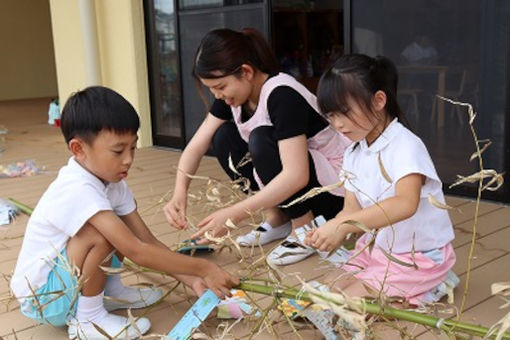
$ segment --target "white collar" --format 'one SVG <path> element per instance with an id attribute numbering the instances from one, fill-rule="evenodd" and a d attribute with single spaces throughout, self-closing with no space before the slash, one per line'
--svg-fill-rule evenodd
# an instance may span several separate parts
<path id="1" fill-rule="evenodd" d="M 404 127 L 401 123 L 399 123 L 397 118 L 394 118 L 386 128 L 369 147 L 367 143 L 366 138 L 362 140 L 358 143 L 362 151 L 366 150 L 371 152 L 376 153 L 380 151 L 386 147 L 394 137 L 398 135 Z"/>
<path id="2" fill-rule="evenodd" d="M 85 168 L 78 162 L 76 160 L 74 156 L 69 159 L 69 160 L 67 165 L 72 172 L 77 173 L 89 179 L 94 182 L 96 182 L 105 188 L 107 187 L 109 183 L 105 183 L 100 179 Z"/>

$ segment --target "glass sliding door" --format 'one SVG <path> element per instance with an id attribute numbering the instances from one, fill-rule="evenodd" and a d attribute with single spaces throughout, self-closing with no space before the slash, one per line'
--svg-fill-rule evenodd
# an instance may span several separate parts
<path id="1" fill-rule="evenodd" d="M 480 139 L 490 139 L 493 143 L 484 153 L 484 167 L 508 172 L 510 157 L 510 23 L 510 0 L 451 0 L 447 1 L 415 0 L 398 1 L 388 0 L 351 0 L 352 51 L 372 55 L 382 54 L 392 59 L 397 65 L 400 75 L 399 101 L 407 116 L 412 129 L 426 144 L 442 180 L 447 186 L 456 181 L 458 175 L 469 175 L 479 170 L 477 161 L 470 161 L 470 156 L 476 150 L 469 126 L 467 110 L 440 100 L 437 95 L 472 104 L 478 113 L 474 125 Z M 498 192 L 486 192 L 483 197 L 510 202 L 510 183 L 506 177 L 506 184 Z M 448 192 L 476 196 L 476 185 L 467 184 L 453 188 Z"/>
<path id="2" fill-rule="evenodd" d="M 146 26 L 148 54 L 148 62 L 150 77 L 150 81 L 153 139 L 154 144 L 158 145 L 181 148 L 184 146 L 184 133 L 180 73 L 178 33 L 174 4 L 174 0 L 147 0 L 144 2 L 146 17 Z"/>
<path id="3" fill-rule="evenodd" d="M 238 30 L 245 27 L 252 27 L 260 31 L 267 37 L 269 28 L 267 17 L 268 10 L 266 2 L 261 0 L 223 0 L 219 1 L 211 0 L 180 0 L 179 17 L 181 49 L 183 95 L 186 141 L 189 141 L 205 117 L 213 98 L 208 89 L 202 88 L 210 103 L 202 103 L 198 85 L 191 75 L 194 55 L 202 38 L 208 31 L 218 28 L 229 28 Z"/>

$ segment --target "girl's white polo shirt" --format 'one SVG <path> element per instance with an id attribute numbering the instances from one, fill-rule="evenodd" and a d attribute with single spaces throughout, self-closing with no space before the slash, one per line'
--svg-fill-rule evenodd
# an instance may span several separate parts
<path id="1" fill-rule="evenodd" d="M 358 143 L 354 143 L 345 151 L 343 168 L 348 177 L 353 177 L 345 182 L 345 189 L 354 193 L 362 208 L 366 208 L 395 195 L 395 186 L 398 180 L 410 174 L 417 173 L 425 176 L 425 183 L 422 187 L 418 209 L 412 217 L 392 225 L 379 229 L 376 238 L 376 246 L 395 253 L 404 253 L 414 251 L 424 251 L 443 247 L 454 239 L 453 227 L 447 211 L 433 206 L 427 197 L 431 195 L 444 204 L 444 196 L 442 190 L 442 185 L 429 154 L 421 139 L 415 135 L 395 119 L 394 119 L 380 136 L 369 147 L 365 139 Z M 385 178 L 381 166 L 385 170 L 389 178 Z"/>
<path id="2" fill-rule="evenodd" d="M 70 158 L 67 165 L 61 168 L 56 179 L 49 186 L 39 201 L 28 222 L 23 242 L 11 282 L 11 288 L 15 295 L 22 302 L 24 297 L 32 295 L 27 283 L 30 282 L 31 288 L 35 291 L 46 283 L 48 275 L 58 254 L 65 248 L 69 239 L 77 233 L 90 218 L 100 211 L 112 210 L 119 216 L 127 215 L 135 210 L 136 205 L 131 192 L 124 181 L 105 185 L 102 181 L 82 167 L 74 158 Z"/>

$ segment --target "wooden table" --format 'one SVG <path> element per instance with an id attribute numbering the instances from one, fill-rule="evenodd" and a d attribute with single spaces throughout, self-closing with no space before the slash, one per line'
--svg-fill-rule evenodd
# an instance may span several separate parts
<path id="1" fill-rule="evenodd" d="M 445 86 L 447 66 L 439 65 L 414 64 L 412 65 L 406 65 L 398 66 L 397 68 L 400 75 L 407 74 L 437 74 L 438 83 L 437 84 L 437 94 L 441 96 L 445 96 Z M 435 98 L 437 101 L 438 119 L 437 124 L 438 128 L 442 128 L 444 125 L 444 101 L 438 98 Z"/>

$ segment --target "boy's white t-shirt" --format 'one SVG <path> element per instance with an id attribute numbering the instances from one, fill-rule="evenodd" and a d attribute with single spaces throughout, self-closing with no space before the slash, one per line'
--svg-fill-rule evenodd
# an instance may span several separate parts
<path id="1" fill-rule="evenodd" d="M 105 185 L 102 181 L 82 167 L 74 158 L 70 158 L 67 165 L 61 168 L 56 179 L 52 182 L 40 199 L 28 222 L 23 242 L 11 282 L 11 288 L 17 298 L 23 303 L 24 298 L 33 295 L 28 285 L 27 279 L 34 292 L 46 283 L 48 275 L 53 267 L 55 258 L 66 247 L 68 240 L 77 233 L 92 216 L 101 211 L 111 210 L 121 217 L 135 211 L 136 203 L 125 181 Z"/>
<path id="2" fill-rule="evenodd" d="M 446 202 L 442 191 L 442 185 L 426 147 L 420 139 L 395 119 L 394 119 L 385 130 L 369 147 L 365 139 L 350 146 L 344 156 L 344 166 L 345 176 L 352 177 L 344 182 L 346 190 L 353 192 L 362 208 L 366 208 L 395 195 L 395 186 L 398 180 L 410 174 L 417 173 L 425 176 L 425 182 L 421 190 L 419 206 L 415 214 L 410 218 L 386 227 L 379 229 L 376 238 L 376 246 L 395 253 L 404 253 L 413 251 L 424 251 L 443 247 L 454 239 L 453 227 L 447 211 L 433 206 L 429 201 L 429 194 L 442 203 Z M 382 167 L 387 174 L 389 178 L 384 178 Z"/>

